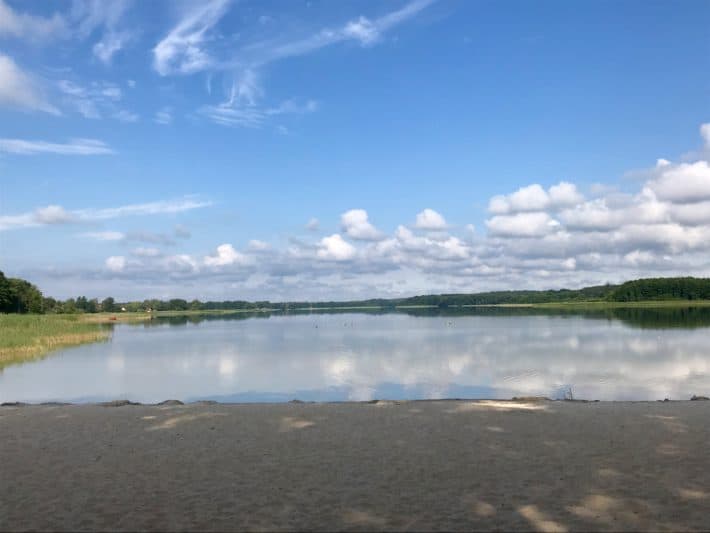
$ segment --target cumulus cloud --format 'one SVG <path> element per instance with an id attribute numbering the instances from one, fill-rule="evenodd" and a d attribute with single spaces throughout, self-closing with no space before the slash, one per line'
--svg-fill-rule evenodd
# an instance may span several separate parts
<path id="1" fill-rule="evenodd" d="M 206 256 L 203 261 L 205 265 L 214 267 L 223 266 L 245 264 L 248 262 L 247 257 L 235 250 L 231 244 L 223 244 L 218 246 L 215 254 L 210 256 Z"/>
<path id="2" fill-rule="evenodd" d="M 658 199 L 676 203 L 689 203 L 710 200 L 710 166 L 707 161 L 698 161 L 693 163 L 684 163 L 676 165 L 671 164 L 663 165 L 658 176 L 649 182 L 648 186 L 656 195 Z"/>
<path id="3" fill-rule="evenodd" d="M 313 217 L 306 223 L 305 228 L 310 231 L 316 231 L 320 228 L 320 223 L 318 219 L 314 217 Z"/>
<path id="4" fill-rule="evenodd" d="M 560 182 L 559 184 L 551 187 L 546 191 L 540 184 L 534 184 L 521 188 L 512 194 L 495 196 L 490 200 L 488 208 L 491 213 L 499 215 L 553 209 L 571 206 L 582 201 L 583 197 L 577 190 L 576 185 L 566 182 Z"/>
<path id="5" fill-rule="evenodd" d="M 374 227 L 369 221 L 367 212 L 362 209 L 353 209 L 346 212 L 341 215 L 341 225 L 344 232 L 350 237 L 357 240 L 377 240 L 383 237 L 381 232 Z"/>
<path id="6" fill-rule="evenodd" d="M 106 259 L 105 264 L 106 268 L 112 272 L 121 272 L 125 269 L 126 265 L 126 258 L 123 256 L 111 256 Z"/>
<path id="7" fill-rule="evenodd" d="M 558 221 L 554 220 L 548 213 L 542 212 L 532 212 L 530 213 L 518 213 L 511 215 L 497 215 L 486 221 L 486 225 L 490 233 L 496 236 L 519 237 L 537 237 L 545 235 L 551 232 L 560 225 Z"/>
<path id="8" fill-rule="evenodd" d="M 416 215 L 415 227 L 419 229 L 434 230 L 442 230 L 447 228 L 447 224 L 443 216 L 437 212 L 429 208 L 427 208 Z"/>
<path id="9" fill-rule="evenodd" d="M 40 224 L 60 224 L 70 222 L 74 219 L 74 215 L 68 212 L 60 206 L 56 205 L 51 205 L 46 207 L 37 209 L 34 214 L 34 219 Z"/>
<path id="10" fill-rule="evenodd" d="M 0 106 L 27 111 L 38 111 L 59 115 L 58 109 L 49 103 L 39 86 L 38 82 L 19 67 L 11 57 L 0 53 Z M 2 13 L 0 13 L 0 20 L 2 20 Z"/>
<path id="11" fill-rule="evenodd" d="M 320 259 L 339 261 L 347 261 L 353 259 L 356 254 L 356 248 L 348 242 L 344 240 L 340 234 L 334 234 L 330 236 L 322 238 L 319 244 L 317 255 Z"/>

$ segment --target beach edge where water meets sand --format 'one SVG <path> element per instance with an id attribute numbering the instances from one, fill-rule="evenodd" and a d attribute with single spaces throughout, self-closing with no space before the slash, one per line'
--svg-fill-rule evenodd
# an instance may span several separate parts
<path id="1" fill-rule="evenodd" d="M 0 484 L 0 530 L 494 530 L 708 530 L 710 523 L 706 510 L 710 505 L 710 401 L 633 402 L 572 402 L 525 399 L 516 401 L 439 400 L 350 403 L 223 404 L 212 403 L 141 405 L 112 402 L 107 404 L 3 406 L 0 410 L 0 460 L 4 482 Z"/>

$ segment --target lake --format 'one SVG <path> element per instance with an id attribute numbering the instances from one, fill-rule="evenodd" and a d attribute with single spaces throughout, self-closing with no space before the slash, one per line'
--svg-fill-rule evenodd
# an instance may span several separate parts
<path id="1" fill-rule="evenodd" d="M 57 401 L 86 402 L 120 399 L 151 403 L 169 399 L 232 402 L 326 401 L 387 399 L 508 398 L 515 396 L 545 396 L 558 399 L 570 394 L 579 399 L 628 400 L 688 399 L 694 394 L 710 395 L 710 308 L 639 308 L 586 311 L 551 311 L 535 309 L 473 309 L 455 312 L 423 310 L 386 313 L 279 314 L 172 317 L 137 325 L 115 324 L 109 341 L 62 350 L 38 361 L 8 367 L 0 372 L 0 401 L 34 402 Z"/>

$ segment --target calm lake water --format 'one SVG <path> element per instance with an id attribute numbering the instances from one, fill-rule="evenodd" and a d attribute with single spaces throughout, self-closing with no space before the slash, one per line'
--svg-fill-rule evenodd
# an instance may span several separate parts
<path id="1" fill-rule="evenodd" d="M 570 389 L 576 398 L 608 400 L 687 399 L 694 394 L 710 395 L 710 308 L 679 309 L 617 309 L 586 313 L 549 313 L 536 310 L 482 309 L 465 313 L 413 311 L 409 313 L 355 313 L 205 317 L 158 319 L 144 325 L 115 325 L 109 342 L 66 349 L 38 361 L 9 367 L 0 372 L 0 401 L 34 402 L 53 401 L 86 402 L 119 399 L 153 403 L 167 399 L 237 402 L 308 401 L 447 398 L 509 398 L 522 395 L 542 395 L 557 399 Z"/>

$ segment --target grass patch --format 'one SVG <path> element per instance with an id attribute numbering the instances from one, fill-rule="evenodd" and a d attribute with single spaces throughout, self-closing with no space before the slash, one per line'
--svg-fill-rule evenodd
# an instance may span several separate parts
<path id="1" fill-rule="evenodd" d="M 0 369 L 10 365 L 43 358 L 51 351 L 70 346 L 106 340 L 110 334 L 110 329 L 98 323 L 86 322 L 81 315 L 32 315 L 0 314 Z"/>

